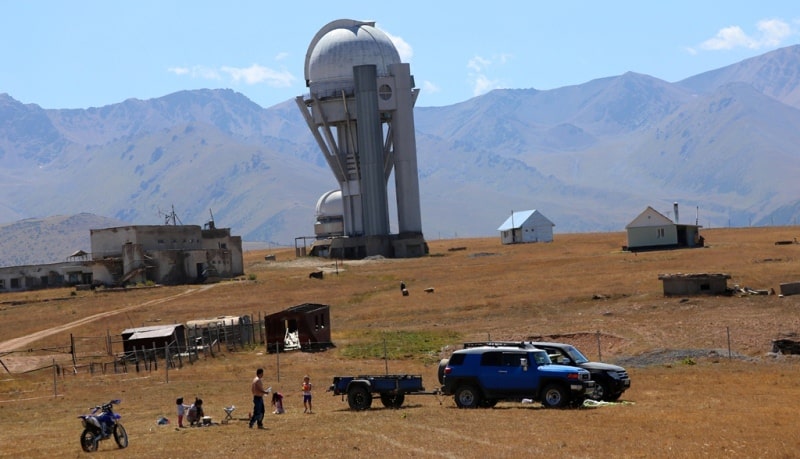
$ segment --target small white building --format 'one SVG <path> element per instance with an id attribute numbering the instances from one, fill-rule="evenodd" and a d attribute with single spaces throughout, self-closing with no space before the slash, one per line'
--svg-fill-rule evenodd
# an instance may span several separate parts
<path id="1" fill-rule="evenodd" d="M 703 247 L 704 239 L 699 233 L 700 225 L 678 224 L 649 206 L 626 226 L 628 244 L 625 249 L 632 251 L 685 247 Z M 677 216 L 677 203 L 674 210 Z"/>
<path id="2" fill-rule="evenodd" d="M 497 229 L 501 232 L 501 240 L 502 244 L 542 242 L 553 242 L 553 227 L 556 225 L 546 217 L 539 210 L 529 210 L 512 212 L 511 216 Z"/>

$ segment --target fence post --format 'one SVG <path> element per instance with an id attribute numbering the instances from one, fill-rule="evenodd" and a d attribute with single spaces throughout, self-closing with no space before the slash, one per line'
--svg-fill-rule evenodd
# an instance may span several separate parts
<path id="1" fill-rule="evenodd" d="M 269 353 L 269 328 L 267 328 L 267 315 L 265 312 L 264 317 L 264 346 L 267 353 L 268 355 Z"/>
<path id="2" fill-rule="evenodd" d="M 153 359 L 154 369 L 156 372 L 158 368 L 157 363 L 158 359 L 156 343 L 154 342 L 152 343 L 153 351 Z"/>
<path id="3" fill-rule="evenodd" d="M 731 343 L 730 332 L 730 326 L 726 327 L 727 336 L 728 354 L 729 360 L 732 359 Z"/>
<path id="4" fill-rule="evenodd" d="M 75 370 L 77 369 L 76 360 L 76 353 L 75 346 L 74 337 L 72 333 L 70 333 L 70 351 L 72 356 L 73 368 Z"/>
<path id="5" fill-rule="evenodd" d="M 384 336 L 383 344 L 384 351 L 385 371 L 387 376 L 389 374 L 388 369 L 388 365 L 387 346 L 387 341 L 385 337 Z"/>
<path id="6" fill-rule="evenodd" d="M 165 368 L 166 382 L 168 385 L 169 381 L 169 368 L 170 364 L 169 359 L 169 345 L 168 343 L 165 347 Z"/>
<path id="7" fill-rule="evenodd" d="M 262 326 L 262 320 L 261 313 L 259 310 L 258 317 L 258 323 L 259 339 L 259 343 L 265 342 L 264 341 L 264 336 Z"/>
<path id="8" fill-rule="evenodd" d="M 54 398 L 57 397 L 57 369 L 55 361 L 55 359 L 52 360 L 53 374 L 53 384 Z"/>
<path id="9" fill-rule="evenodd" d="M 596 332 L 596 336 L 598 352 L 598 361 L 602 361 L 601 345 L 600 340 L 600 333 L 598 329 Z"/>

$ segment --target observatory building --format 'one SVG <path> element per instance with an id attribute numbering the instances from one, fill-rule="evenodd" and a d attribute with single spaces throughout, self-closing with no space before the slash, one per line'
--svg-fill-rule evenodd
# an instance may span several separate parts
<path id="1" fill-rule="evenodd" d="M 370 22 L 341 19 L 325 25 L 313 38 L 307 50 L 304 72 L 309 95 L 296 97 L 296 101 L 312 133 L 324 155 L 340 187 L 323 195 L 317 204 L 316 238 L 310 253 L 330 257 L 357 258 L 378 255 L 397 258 L 420 257 L 428 252 L 422 231 L 413 108 L 419 93 L 407 63 L 402 63 L 397 50 L 387 35 Z M 394 171 L 398 232 L 391 235 L 387 184 Z"/>

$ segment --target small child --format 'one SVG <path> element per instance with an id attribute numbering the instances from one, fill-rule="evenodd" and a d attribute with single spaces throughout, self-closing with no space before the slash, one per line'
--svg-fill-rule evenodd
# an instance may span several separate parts
<path id="1" fill-rule="evenodd" d="M 313 386 L 310 382 L 310 378 L 307 374 L 303 379 L 302 389 L 303 395 L 304 413 L 312 414 L 312 395 L 311 391 Z"/>
<path id="2" fill-rule="evenodd" d="M 177 407 L 178 425 L 179 429 L 184 427 L 183 422 L 184 417 L 186 413 L 186 411 L 189 407 L 189 405 L 184 405 L 182 397 L 176 399 L 176 403 Z"/>
<path id="3" fill-rule="evenodd" d="M 277 392 L 273 392 L 272 400 L 272 404 L 274 408 L 273 414 L 284 414 L 285 412 L 283 405 L 283 396 L 281 393 L 276 391 Z"/>

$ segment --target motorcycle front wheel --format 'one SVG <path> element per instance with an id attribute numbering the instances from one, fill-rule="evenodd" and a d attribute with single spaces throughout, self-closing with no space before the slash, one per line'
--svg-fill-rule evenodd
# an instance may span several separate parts
<path id="1" fill-rule="evenodd" d="M 114 428 L 113 435 L 116 442 L 119 448 L 126 448 L 128 445 L 128 436 L 126 431 L 124 427 L 120 424 L 116 424 Z"/>
<path id="2" fill-rule="evenodd" d="M 97 450 L 98 443 L 97 442 L 95 433 L 89 429 L 85 429 L 82 433 L 80 439 L 81 446 L 84 451 L 88 452 L 92 452 Z"/>

